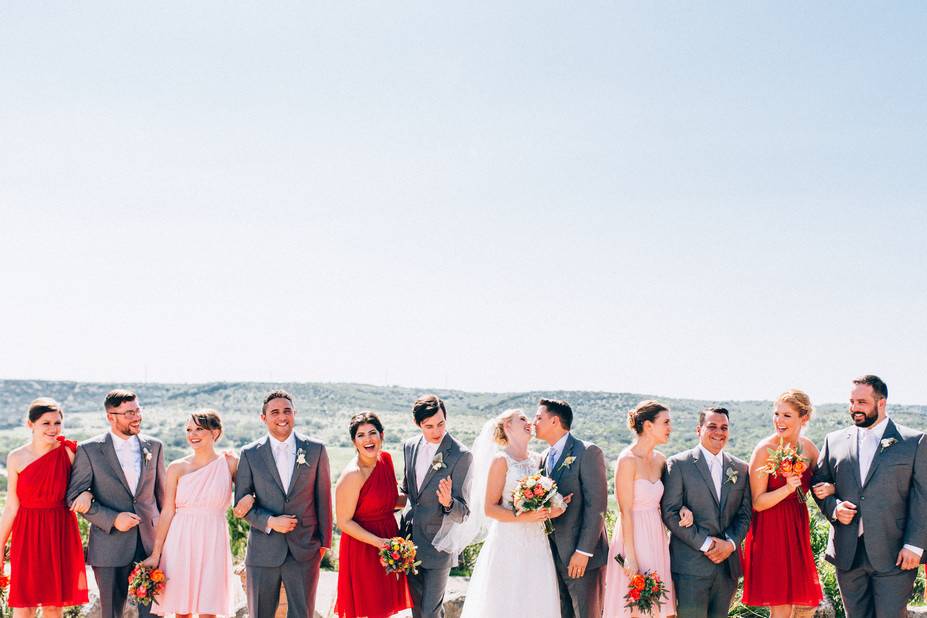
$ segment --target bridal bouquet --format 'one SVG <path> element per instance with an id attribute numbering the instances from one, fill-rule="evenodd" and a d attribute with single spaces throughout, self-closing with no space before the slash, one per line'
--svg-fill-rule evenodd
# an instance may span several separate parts
<path id="1" fill-rule="evenodd" d="M 766 465 L 758 469 L 757 472 L 762 471 L 771 476 L 785 475 L 793 473 L 800 476 L 808 469 L 809 464 L 807 459 L 801 456 L 801 450 L 800 443 L 797 449 L 789 445 L 785 445 L 783 439 L 780 437 L 778 448 L 774 449 L 767 449 L 768 455 L 768 460 Z M 800 487 L 796 487 L 796 494 L 800 501 L 804 502 L 806 496 Z"/>
<path id="2" fill-rule="evenodd" d="M 160 569 L 143 566 L 140 562 L 136 564 L 129 576 L 128 596 L 131 603 L 135 605 L 143 605 L 147 606 L 154 602 L 155 603 L 154 597 L 164 592 L 166 578 L 164 572 Z"/>
<path id="3" fill-rule="evenodd" d="M 399 578 L 400 573 L 406 574 L 410 573 L 417 574 L 417 567 L 422 561 L 416 561 L 416 547 L 411 540 L 397 536 L 389 539 L 386 547 L 380 549 L 379 553 L 380 563 L 385 569 L 387 573 L 394 573 Z"/>
<path id="4" fill-rule="evenodd" d="M 626 608 L 631 609 L 636 609 L 642 614 L 650 614 L 656 608 L 659 615 L 659 609 L 662 605 L 663 600 L 668 594 L 666 585 L 655 571 L 649 571 L 642 574 L 638 574 L 631 578 L 628 585 L 628 590 L 625 596 Z"/>
<path id="5" fill-rule="evenodd" d="M 545 476 L 538 472 L 520 480 L 513 492 L 512 500 L 516 515 L 521 513 L 540 510 L 546 508 L 563 508 L 565 505 L 562 498 L 557 491 L 557 484 L 550 478 Z M 553 524 L 548 518 L 545 522 L 545 532 L 550 535 L 553 531 Z"/>

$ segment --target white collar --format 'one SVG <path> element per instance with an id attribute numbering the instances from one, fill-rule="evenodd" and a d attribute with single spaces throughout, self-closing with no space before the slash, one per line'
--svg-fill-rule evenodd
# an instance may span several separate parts
<path id="1" fill-rule="evenodd" d="M 877 440 L 881 440 L 887 427 L 888 417 L 868 428 L 857 427 L 859 438 L 864 439 L 870 438 L 874 436 Z"/>
<path id="2" fill-rule="evenodd" d="M 716 455 L 712 454 L 709 450 L 707 450 L 700 442 L 698 446 L 701 451 L 704 457 L 710 460 L 715 460 L 719 462 L 719 463 L 723 463 L 723 449 Z"/>
<path id="3" fill-rule="evenodd" d="M 567 432 L 555 443 L 550 447 L 550 451 L 557 454 L 558 456 L 563 452 L 566 443 L 570 435 L 570 432 Z"/>
<path id="4" fill-rule="evenodd" d="M 281 447 L 286 447 L 289 452 L 295 449 L 295 432 L 291 432 L 287 439 L 280 441 L 273 437 L 272 435 L 268 434 L 268 436 L 271 442 L 272 449 L 276 450 Z"/>
<path id="5" fill-rule="evenodd" d="M 438 443 L 432 443 L 426 440 L 423 435 L 421 439 L 422 442 L 421 447 L 424 447 L 427 453 L 434 454 L 441 445 L 444 439 L 444 438 Z"/>
<path id="6" fill-rule="evenodd" d="M 134 448 L 138 443 L 137 435 L 134 435 L 127 438 L 124 438 L 116 434 L 110 429 L 110 434 L 113 440 L 113 444 L 115 449 L 130 448 Z"/>

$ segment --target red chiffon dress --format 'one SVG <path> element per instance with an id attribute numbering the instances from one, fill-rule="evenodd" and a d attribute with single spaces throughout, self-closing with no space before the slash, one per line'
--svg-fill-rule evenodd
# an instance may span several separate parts
<path id="1" fill-rule="evenodd" d="M 72 465 L 66 449 L 76 452 L 76 443 L 58 437 L 60 445 L 31 463 L 18 474 L 17 490 L 20 506 L 13 524 L 11 546 L 11 566 L 9 606 L 22 608 L 39 606 L 60 607 L 82 605 L 88 603 L 88 589 L 82 545 L 76 515 L 67 508 L 65 497 Z"/>
<path id="2" fill-rule="evenodd" d="M 338 579 L 335 612 L 339 618 L 383 618 L 413 607 L 405 575 L 388 574 L 380 563 L 378 548 L 357 540 L 344 533 L 340 537 Z M 398 492 L 395 474 L 391 457 L 387 452 L 381 451 L 374 469 L 360 490 L 353 520 L 366 530 L 382 538 L 397 537 L 399 529 L 394 513 Z"/>
<path id="3" fill-rule="evenodd" d="M 794 605 L 816 607 L 822 599 L 822 591 L 811 547 L 809 512 L 806 505 L 793 491 L 789 496 L 771 508 L 761 512 L 753 511 L 751 525 L 745 540 L 743 560 L 744 581 L 742 602 L 746 605 L 756 606 Z M 782 476 L 770 476 L 768 480 L 768 490 L 774 490 L 787 484 Z M 802 488 L 806 495 L 810 487 L 811 469 L 802 474 Z"/>

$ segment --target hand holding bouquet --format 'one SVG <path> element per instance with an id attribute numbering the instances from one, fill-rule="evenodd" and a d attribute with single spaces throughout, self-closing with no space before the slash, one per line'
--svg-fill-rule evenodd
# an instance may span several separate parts
<path id="1" fill-rule="evenodd" d="M 416 547 L 410 539 L 399 537 L 393 537 L 388 540 L 386 545 L 380 549 L 379 554 L 380 562 L 384 567 L 387 573 L 395 573 L 398 579 L 400 573 L 406 574 L 410 573 L 417 574 L 417 567 L 422 561 L 416 561 Z"/>
<path id="2" fill-rule="evenodd" d="M 141 562 L 136 564 L 129 576 L 129 582 L 128 595 L 130 602 L 136 605 L 142 605 L 149 606 L 152 602 L 156 603 L 154 597 L 163 593 L 165 587 L 166 579 L 164 572 L 161 569 L 144 566 Z"/>
<path id="3" fill-rule="evenodd" d="M 516 515 L 527 512 L 537 511 L 550 508 L 566 508 L 566 503 L 557 491 L 557 485 L 552 479 L 537 472 L 520 480 L 513 492 L 512 501 Z M 545 520 L 545 532 L 550 535 L 553 531 L 553 526 L 549 518 Z"/>
<path id="4" fill-rule="evenodd" d="M 649 571 L 642 574 L 638 573 L 630 579 L 627 593 L 624 598 L 626 602 L 625 607 L 632 610 L 636 609 L 643 614 L 652 614 L 655 608 L 658 614 L 664 598 L 668 595 L 666 585 L 655 571 Z"/>
<path id="5" fill-rule="evenodd" d="M 774 449 L 767 448 L 768 458 L 766 465 L 758 469 L 757 472 L 762 471 L 771 476 L 786 476 L 793 474 L 799 477 L 808 469 L 809 464 L 807 459 L 801 456 L 801 447 L 799 442 L 798 448 L 784 444 L 783 438 L 780 437 L 778 448 Z M 800 501 L 804 502 L 805 496 L 799 484 L 796 488 L 796 494 Z"/>

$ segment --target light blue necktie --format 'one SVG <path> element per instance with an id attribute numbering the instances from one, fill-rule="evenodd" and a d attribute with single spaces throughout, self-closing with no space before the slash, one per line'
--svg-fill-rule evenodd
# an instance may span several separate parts
<path id="1" fill-rule="evenodd" d="M 548 455 L 547 466 L 547 473 L 550 474 L 552 473 L 557 460 L 557 454 L 555 450 L 551 449 Z"/>

